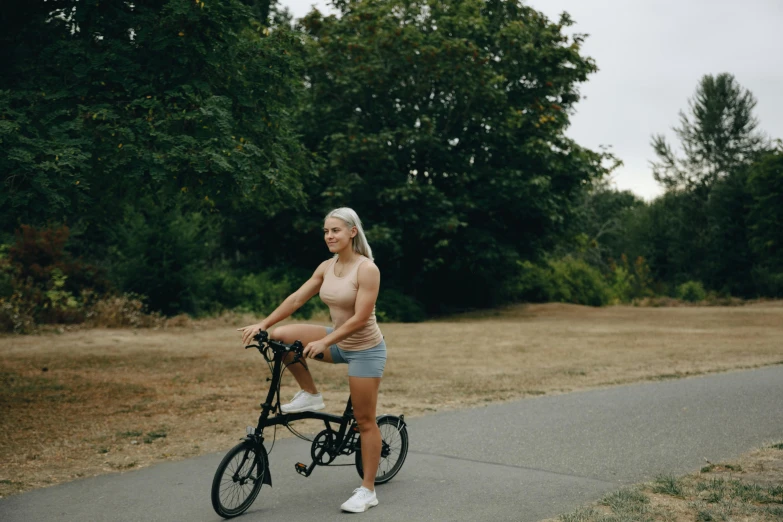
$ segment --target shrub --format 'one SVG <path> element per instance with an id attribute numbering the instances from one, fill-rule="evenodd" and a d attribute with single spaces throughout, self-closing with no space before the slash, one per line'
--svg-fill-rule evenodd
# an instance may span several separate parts
<path id="1" fill-rule="evenodd" d="M 87 314 L 87 321 L 93 326 L 107 328 L 144 327 L 162 326 L 163 318 L 158 314 L 149 314 L 139 296 L 129 295 L 122 296 L 107 296 L 97 301 Z"/>
<path id="2" fill-rule="evenodd" d="M 401 292 L 394 289 L 382 289 L 379 294 L 376 306 L 376 314 L 378 321 L 399 322 L 419 322 L 427 318 L 424 307 L 419 301 Z"/>
<path id="3" fill-rule="evenodd" d="M 622 254 L 618 265 L 614 260 L 610 260 L 610 275 L 609 277 L 612 293 L 615 299 L 621 302 L 630 302 L 637 298 L 651 297 L 654 293 L 652 289 L 653 282 L 650 273 L 650 268 L 645 259 L 639 255 L 633 263 L 630 263 L 626 255 Z"/>
<path id="4" fill-rule="evenodd" d="M 70 232 L 67 226 L 51 227 L 39 230 L 23 224 L 16 233 L 15 243 L 0 251 L 0 330 L 27 333 L 33 330 L 36 324 L 69 324 L 82 322 L 97 296 L 107 292 L 110 287 L 99 268 L 73 258 L 65 249 Z"/>
<path id="5" fill-rule="evenodd" d="M 605 306 L 611 301 L 611 290 L 602 277 L 599 271 L 583 261 L 569 257 L 565 257 L 559 260 L 550 262 L 553 272 L 554 292 L 551 298 L 556 301 L 593 306 Z"/>
<path id="6" fill-rule="evenodd" d="M 271 313 L 286 297 L 292 293 L 309 277 L 309 273 L 293 270 L 263 270 L 256 272 L 248 272 L 244 270 L 232 269 L 228 263 L 222 263 L 204 273 L 199 289 L 199 294 L 194 296 L 197 307 L 202 313 L 217 314 L 226 310 L 263 315 Z M 294 317 L 307 319 L 318 311 L 327 309 L 320 299 L 311 299 L 295 312 Z"/>
<path id="7" fill-rule="evenodd" d="M 687 281 L 676 288 L 676 297 L 684 301 L 691 302 L 703 301 L 708 296 L 701 282 L 695 281 Z"/>
<path id="8" fill-rule="evenodd" d="M 546 267 L 539 266 L 529 261 L 518 261 L 519 270 L 518 275 L 508 283 L 505 298 L 510 301 L 541 302 L 549 302 L 554 292 L 551 271 Z"/>
<path id="9" fill-rule="evenodd" d="M 218 218 L 186 210 L 181 202 L 175 200 L 167 207 L 159 207 L 152 202 L 143 200 L 135 207 L 126 207 L 123 222 L 111 230 L 111 275 L 122 292 L 144 296 L 145 303 L 151 310 L 173 315 L 184 312 L 195 314 L 206 312 L 199 308 L 200 298 L 209 279 L 211 261 L 217 250 L 217 234 Z"/>
<path id="10" fill-rule="evenodd" d="M 510 282 L 507 297 L 515 301 L 544 302 L 555 301 L 594 306 L 602 306 L 610 303 L 612 299 L 612 292 L 608 284 L 597 270 L 584 261 L 567 256 L 557 260 L 549 260 L 545 266 L 536 265 L 528 261 L 519 263 L 520 271 L 519 275 Z"/>
<path id="11" fill-rule="evenodd" d="M 0 298 L 0 331 L 4 332 L 27 333 L 34 331 L 36 324 L 34 314 L 34 307 L 31 302 L 22 298 L 17 293 L 9 297 Z"/>
<path id="12" fill-rule="evenodd" d="M 633 277 L 623 266 L 615 266 L 610 273 L 611 289 L 611 294 L 615 300 L 624 303 L 632 301 L 634 297 L 633 282 Z"/>

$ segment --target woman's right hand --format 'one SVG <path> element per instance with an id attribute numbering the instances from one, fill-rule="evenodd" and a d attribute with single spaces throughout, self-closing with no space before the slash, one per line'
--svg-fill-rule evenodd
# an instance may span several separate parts
<path id="1" fill-rule="evenodd" d="M 242 332 L 242 337 L 243 345 L 246 346 L 250 344 L 254 336 L 261 331 L 267 329 L 263 323 L 260 323 L 252 325 L 236 329 Z"/>

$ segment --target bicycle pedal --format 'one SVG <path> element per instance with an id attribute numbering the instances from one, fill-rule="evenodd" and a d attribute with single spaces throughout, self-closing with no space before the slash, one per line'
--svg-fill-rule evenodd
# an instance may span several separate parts
<path id="1" fill-rule="evenodd" d="M 296 472 L 306 477 L 308 476 L 307 470 L 307 466 L 305 464 L 301 463 L 297 463 L 296 462 L 295 467 Z"/>

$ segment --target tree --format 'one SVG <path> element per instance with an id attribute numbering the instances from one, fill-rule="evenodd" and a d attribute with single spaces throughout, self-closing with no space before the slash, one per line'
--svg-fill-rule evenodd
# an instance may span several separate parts
<path id="1" fill-rule="evenodd" d="M 751 167 L 747 182 L 748 190 L 752 198 L 748 215 L 748 231 L 750 246 L 755 257 L 754 275 L 761 295 L 781 297 L 783 293 L 783 150 L 779 149 L 766 155 Z"/>
<path id="2" fill-rule="evenodd" d="M 683 156 L 678 156 L 661 135 L 654 136 L 651 143 L 659 161 L 652 163 L 654 178 L 666 187 L 667 195 L 651 207 L 652 215 L 657 215 L 656 224 L 667 228 L 650 234 L 667 238 L 665 242 L 654 242 L 646 247 L 652 250 L 650 258 L 654 272 L 670 284 L 679 284 L 687 280 L 701 281 L 711 290 L 746 295 L 753 295 L 754 285 L 748 275 L 752 266 L 745 231 L 745 210 L 748 199 L 744 182 L 747 170 L 770 145 L 765 135 L 757 130 L 758 122 L 753 113 L 757 101 L 752 93 L 740 86 L 732 74 L 723 73 L 716 76 L 706 75 L 700 80 L 693 98 L 689 100 L 689 113 L 680 112 L 680 126 L 674 129 L 680 141 Z M 669 212 L 668 216 L 661 215 L 658 211 Z"/>
<path id="3" fill-rule="evenodd" d="M 243 4 L 247 5 L 250 8 L 253 15 L 258 22 L 264 25 L 267 25 L 271 9 L 276 2 L 273 0 L 241 0 Z"/>
<path id="4" fill-rule="evenodd" d="M 0 38 L 3 72 L 0 76 L 0 170 L 2 177 L 0 224 L 9 229 L 21 223 L 38 224 L 51 220 L 81 222 L 79 229 L 95 232 L 122 219 L 124 205 L 148 197 L 161 206 L 178 194 L 186 194 L 191 207 L 207 212 L 226 211 L 239 205 L 278 209 L 281 196 L 302 205 L 301 176 L 309 170 L 300 144 L 293 132 L 290 110 L 299 89 L 299 37 L 281 28 L 269 34 L 240 0 L 207 3 L 190 0 L 143 0 L 108 2 L 59 1 L 53 2 L 16 2 L 4 8 Z"/>
<path id="5" fill-rule="evenodd" d="M 579 54 L 584 35 L 567 38 L 562 31 L 573 22 L 566 13 L 556 23 L 519 1 L 481 0 L 375 0 L 336 1 L 340 16 L 324 16 L 316 10 L 302 20 L 303 29 L 311 36 L 306 59 L 307 102 L 301 115 L 304 142 L 323 161 L 318 175 L 307 184 L 314 212 L 293 225 L 316 234 L 323 214 L 330 206 L 351 205 L 365 221 L 387 284 L 426 302 L 431 310 L 494 304 L 507 278 L 518 270 L 516 260 L 539 257 L 564 232 L 582 187 L 605 175 L 605 155 L 582 148 L 564 135 L 579 95 L 578 85 L 597 69 L 592 60 Z"/>
<path id="6" fill-rule="evenodd" d="M 577 208 L 577 218 L 573 222 L 573 232 L 565 243 L 558 248 L 557 256 L 565 255 L 580 256 L 597 268 L 607 269 L 612 261 L 618 261 L 622 254 L 628 254 L 627 227 L 629 217 L 639 209 L 645 206 L 645 201 L 627 190 L 621 191 L 612 188 L 607 179 L 585 188 L 583 195 Z"/>
<path id="7" fill-rule="evenodd" d="M 680 111 L 680 127 L 675 127 L 674 131 L 680 142 L 685 157 L 678 157 L 661 134 L 653 136 L 652 146 L 659 160 L 652 164 L 654 178 L 668 189 L 689 189 L 708 188 L 718 179 L 741 167 L 748 166 L 758 157 L 759 153 L 769 147 L 769 141 L 762 133 L 757 131 L 758 122 L 752 112 L 757 102 L 752 93 L 741 86 L 731 74 L 723 73 L 716 76 L 706 75 L 700 80 L 693 98 L 689 100 L 689 115 Z"/>
<path id="8" fill-rule="evenodd" d="M 626 226 L 627 233 L 624 251 L 631 259 L 641 256 L 648 262 L 653 280 L 661 282 L 671 287 L 688 280 L 700 278 L 700 252 L 694 249 L 691 242 L 693 231 L 690 227 L 684 209 L 686 208 L 685 195 L 682 191 L 668 191 L 661 196 L 639 208 L 629 216 Z"/>

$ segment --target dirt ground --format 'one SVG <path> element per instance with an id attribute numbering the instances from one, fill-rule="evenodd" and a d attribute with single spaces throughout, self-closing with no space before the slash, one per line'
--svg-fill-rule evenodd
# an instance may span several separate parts
<path id="1" fill-rule="evenodd" d="M 136 468 L 159 462 L 225 450 L 244 434 L 245 425 L 255 425 L 269 370 L 256 350 L 243 350 L 236 328 L 253 322 L 250 318 L 232 316 L 159 329 L 85 330 L 45 335 L 0 337 L 0 497 L 81 477 Z M 595 308 L 558 304 L 521 306 L 415 324 L 382 323 L 389 355 L 377 411 L 412 416 L 543 394 L 552 394 L 647 380 L 674 378 L 783 363 L 783 301 L 732 307 L 688 307 L 666 308 L 620 307 Z M 325 397 L 327 411 L 342 412 L 348 391 L 345 367 L 314 363 L 314 377 Z M 296 390 L 292 377 L 286 376 L 281 395 L 288 399 Z M 278 429 L 278 438 L 289 434 Z"/>

